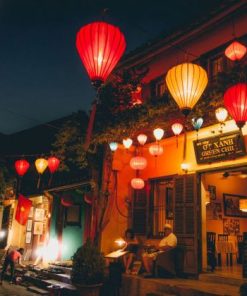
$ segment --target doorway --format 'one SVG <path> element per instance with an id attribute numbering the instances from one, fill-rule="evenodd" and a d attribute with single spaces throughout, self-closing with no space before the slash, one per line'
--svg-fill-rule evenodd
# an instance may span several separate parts
<path id="1" fill-rule="evenodd" d="M 247 231 L 247 212 L 240 211 L 239 204 L 240 199 L 247 198 L 247 167 L 243 168 L 237 168 L 211 172 L 206 172 L 201 175 L 202 218 L 202 263 L 204 271 L 212 271 L 217 275 L 234 277 L 238 278 L 242 278 L 242 259 L 243 233 Z"/>

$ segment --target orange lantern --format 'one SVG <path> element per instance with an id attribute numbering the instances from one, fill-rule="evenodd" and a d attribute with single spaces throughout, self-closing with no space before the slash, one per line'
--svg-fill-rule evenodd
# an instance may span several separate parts
<path id="1" fill-rule="evenodd" d="M 135 156 L 137 157 L 133 157 L 130 161 L 130 167 L 135 170 L 141 170 L 145 169 L 147 165 L 147 161 L 146 158 L 139 156 Z"/>
<path id="2" fill-rule="evenodd" d="M 43 174 L 46 169 L 48 165 L 48 161 L 47 160 L 43 158 L 40 158 L 35 161 L 35 165 L 36 169 L 39 174 Z"/>
<path id="3" fill-rule="evenodd" d="M 158 144 L 154 144 L 150 146 L 149 149 L 150 154 L 156 157 L 163 154 L 163 147 Z"/>
<path id="4" fill-rule="evenodd" d="M 140 145 L 145 145 L 145 144 L 147 140 L 147 136 L 145 134 L 141 134 L 137 136 L 137 139 Z"/>
<path id="5" fill-rule="evenodd" d="M 126 149 L 129 149 L 131 146 L 133 142 L 133 140 L 129 138 L 125 139 L 123 139 L 123 144 Z"/>
<path id="6" fill-rule="evenodd" d="M 234 41 L 226 48 L 225 53 L 226 57 L 233 61 L 239 60 L 243 58 L 243 57 L 246 53 L 246 46 L 245 46 L 237 41 Z"/>
<path id="7" fill-rule="evenodd" d="M 160 128 L 156 128 L 153 132 L 154 136 L 157 141 L 161 140 L 164 135 L 164 130 Z"/>
<path id="8" fill-rule="evenodd" d="M 144 188 L 145 184 L 144 180 L 140 178 L 133 178 L 131 181 L 131 185 L 133 189 L 139 190 Z"/>

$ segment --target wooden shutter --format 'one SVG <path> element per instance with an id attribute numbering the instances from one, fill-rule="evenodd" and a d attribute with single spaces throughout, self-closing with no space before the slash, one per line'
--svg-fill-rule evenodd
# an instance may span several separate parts
<path id="1" fill-rule="evenodd" d="M 147 233 L 147 203 L 148 205 L 147 196 L 148 198 L 146 189 L 141 189 L 143 190 L 135 190 L 133 193 L 133 201 L 132 206 L 133 204 L 132 211 L 132 227 L 135 233 L 139 234 L 143 234 L 143 235 Z"/>
<path id="2" fill-rule="evenodd" d="M 195 276 L 197 276 L 198 272 L 198 231 L 200 226 L 200 222 L 198 216 L 197 209 L 199 208 L 197 202 L 197 191 L 196 174 L 190 174 L 188 175 L 180 176 L 175 179 L 174 194 L 174 232 L 178 239 L 178 245 L 185 247 L 184 248 L 184 273 Z"/>

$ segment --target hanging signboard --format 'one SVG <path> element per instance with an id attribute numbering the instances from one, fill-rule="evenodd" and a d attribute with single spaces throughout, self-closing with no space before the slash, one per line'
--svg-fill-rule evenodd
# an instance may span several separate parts
<path id="1" fill-rule="evenodd" d="M 196 158 L 198 164 L 210 163 L 225 160 L 231 160 L 246 155 L 246 151 L 242 134 L 238 131 L 233 133 L 223 134 L 217 136 L 194 141 L 194 147 Z"/>

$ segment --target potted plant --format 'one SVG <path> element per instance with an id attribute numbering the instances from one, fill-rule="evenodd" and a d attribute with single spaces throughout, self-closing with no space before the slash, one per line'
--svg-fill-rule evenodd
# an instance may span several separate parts
<path id="1" fill-rule="evenodd" d="M 102 254 L 96 246 L 94 246 L 90 240 L 87 240 L 85 244 L 78 249 L 72 258 L 73 262 L 72 266 L 71 279 L 72 283 L 74 284 L 81 295 L 86 296 L 98 296 L 100 292 L 100 289 L 102 285 L 103 281 L 105 266 L 105 262 L 104 258 Z"/>

